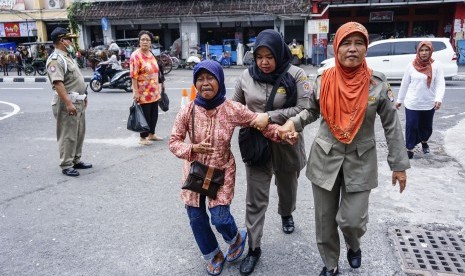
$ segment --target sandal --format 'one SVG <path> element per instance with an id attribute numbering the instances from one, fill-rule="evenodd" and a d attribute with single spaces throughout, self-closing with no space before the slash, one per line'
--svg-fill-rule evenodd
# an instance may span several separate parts
<path id="1" fill-rule="evenodd" d="M 226 260 L 229 262 L 232 262 L 240 258 L 244 251 L 246 239 L 247 239 L 247 230 L 241 230 L 240 233 L 242 240 L 240 244 L 238 245 L 237 245 L 231 249 L 231 247 L 229 248 L 226 256 Z M 233 256 L 236 252 L 238 254 L 234 257 L 230 257 Z"/>
<path id="2" fill-rule="evenodd" d="M 154 141 L 161 141 L 165 140 L 163 138 L 158 136 L 154 134 L 155 135 L 150 135 L 146 138 L 149 140 Z"/>
<path id="3" fill-rule="evenodd" d="M 220 275 L 223 269 L 224 265 L 226 261 L 226 256 L 224 256 L 223 260 L 219 262 L 215 262 L 215 257 L 212 258 L 209 264 L 212 266 L 212 269 L 210 269 L 208 268 L 211 266 L 207 265 L 206 270 L 209 275 Z M 215 271 L 219 269 L 219 271 L 215 272 Z"/>
<path id="4" fill-rule="evenodd" d="M 153 143 L 145 139 L 140 139 L 139 142 L 139 144 L 147 146 L 147 145 L 151 145 Z"/>

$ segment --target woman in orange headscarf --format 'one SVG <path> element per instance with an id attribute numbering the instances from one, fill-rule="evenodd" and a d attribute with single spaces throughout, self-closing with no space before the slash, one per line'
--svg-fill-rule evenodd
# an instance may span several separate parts
<path id="1" fill-rule="evenodd" d="M 368 43 L 368 33 L 364 26 L 355 22 L 350 22 L 343 25 L 337 30 L 334 41 L 335 54 L 335 66 L 324 71 L 322 75 L 317 77 L 310 99 L 310 109 L 304 111 L 289 120 L 280 130 L 282 138 L 290 139 L 296 136 L 296 130 L 301 131 L 304 126 L 318 119 L 321 113 L 322 118 L 319 130 L 313 143 L 308 161 L 306 176 L 311 180 L 315 207 L 315 227 L 317 244 L 324 266 L 319 276 L 339 275 L 338 261 L 340 253 L 338 226 L 343 234 L 347 249 L 347 257 L 350 267 L 357 268 L 361 266 L 361 237 L 366 233 L 368 218 L 368 206 L 370 191 L 378 185 L 376 140 L 375 133 L 375 119 L 378 114 L 383 126 L 389 152 L 387 160 L 392 171 L 392 185 L 399 183 L 401 193 L 406 187 L 406 170 L 410 167 L 408 158 L 403 146 L 404 141 L 400 121 L 393 103 L 393 96 L 385 77 L 382 73 L 373 71 L 368 67 L 365 59 Z"/>
<path id="2" fill-rule="evenodd" d="M 429 146 L 427 142 L 432 134 L 433 119 L 435 111 L 440 108 L 445 92 L 445 81 L 442 66 L 439 62 L 432 59 L 433 47 L 431 41 L 422 41 L 418 46 L 415 60 L 409 64 L 404 74 L 399 91 L 396 107 L 399 108 L 403 102 L 405 106 L 406 122 L 406 127 L 405 132 L 407 153 L 409 158 L 412 159 L 414 155 L 413 150 L 415 146 L 421 142 L 423 153 L 426 154 L 430 152 Z"/>

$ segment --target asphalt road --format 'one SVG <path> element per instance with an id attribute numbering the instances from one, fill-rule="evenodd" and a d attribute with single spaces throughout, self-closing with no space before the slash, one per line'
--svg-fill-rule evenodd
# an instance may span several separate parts
<path id="1" fill-rule="evenodd" d="M 16 276 L 25 275 L 205 275 L 205 266 L 191 232 L 185 209 L 179 196 L 182 161 L 173 156 L 167 147 L 167 139 L 179 107 L 183 88 L 190 89 L 192 71 L 178 70 L 170 73 L 166 84 L 171 103 L 170 111 L 160 114 L 156 132 L 166 140 L 147 147 L 137 145 L 138 135 L 125 129 L 132 94 L 116 91 L 104 90 L 100 93 L 90 92 L 87 114 L 87 132 L 82 159 L 95 165 L 91 170 L 82 170 L 78 178 L 65 177 L 60 171 L 55 133 L 55 123 L 50 106 L 52 94 L 49 83 L 2 83 L 0 87 L 0 275 Z M 433 229 L 447 229 L 464 234 L 465 218 L 464 167 L 444 149 L 449 130 L 465 119 L 465 88 L 461 82 L 449 82 L 443 107 L 435 116 L 435 130 L 431 140 L 432 155 L 424 156 L 418 153 L 412 161 L 412 169 L 408 170 L 409 183 L 406 192 L 401 195 L 390 184 L 390 173 L 386 161 L 386 152 L 382 147 L 384 140 L 381 125 L 377 125 L 379 176 L 379 187 L 372 192 L 369 229 L 362 241 L 363 263 L 359 270 L 350 269 L 345 258 L 346 251 L 342 249 L 340 263 L 341 275 L 404 275 L 397 254 L 388 237 L 388 228 L 413 225 Z M 253 275 L 318 275 L 322 267 L 315 240 L 313 202 L 310 183 L 303 172 L 299 180 L 298 203 L 295 213 L 296 231 L 291 235 L 282 234 L 280 217 L 277 213 L 277 191 L 272 187 L 262 246 L 262 257 Z M 236 195 L 231 208 L 239 227 L 244 228 L 245 202 L 245 170 L 240 158 L 236 135 L 232 143 L 237 165 Z M 235 79 L 242 70 L 228 69 L 225 74 L 228 97 L 232 94 Z M 316 122 L 305 129 L 307 153 L 318 126 Z M 225 266 L 222 275 L 238 275 L 239 262 Z M 227 246 L 218 235 L 221 247 L 226 250 Z M 399 115 L 404 126 L 404 112 L 400 110 Z M 14 115 L 15 104 L 19 111 Z"/>

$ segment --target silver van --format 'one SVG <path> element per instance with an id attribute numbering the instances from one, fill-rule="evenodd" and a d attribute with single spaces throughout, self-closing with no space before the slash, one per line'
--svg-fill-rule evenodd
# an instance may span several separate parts
<path id="1" fill-rule="evenodd" d="M 369 44 L 367 52 L 366 59 L 368 66 L 374 70 L 384 73 L 389 80 L 401 80 L 408 64 L 415 59 L 417 47 L 420 42 L 427 40 L 432 42 L 434 49 L 432 59 L 442 62 L 445 79 L 450 79 L 458 74 L 457 56 L 450 43 L 448 38 L 432 38 L 416 37 L 414 38 L 405 38 L 378 40 Z M 317 70 L 319 74 L 328 68 L 334 66 L 334 57 L 321 62 L 322 67 Z"/>

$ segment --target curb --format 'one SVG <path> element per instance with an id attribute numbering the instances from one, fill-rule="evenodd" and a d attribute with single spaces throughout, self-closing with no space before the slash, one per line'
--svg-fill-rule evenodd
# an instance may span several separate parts
<path id="1" fill-rule="evenodd" d="M 16 77 L 0 77 L 0 83 L 4 82 L 5 83 L 33 83 L 48 82 L 48 78 L 46 77 L 20 77 L 14 76 Z M 463 74 L 452 77 L 452 81 L 465 81 L 465 74 Z M 91 81 L 92 77 L 90 76 L 86 76 L 85 75 L 84 80 L 86 83 Z M 312 79 L 316 78 L 316 74 L 308 74 L 308 76 Z"/>

